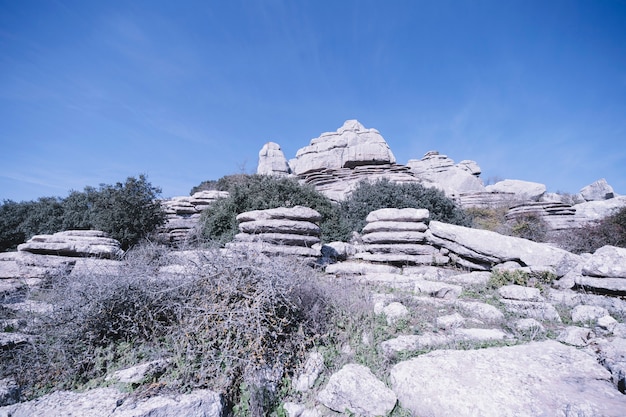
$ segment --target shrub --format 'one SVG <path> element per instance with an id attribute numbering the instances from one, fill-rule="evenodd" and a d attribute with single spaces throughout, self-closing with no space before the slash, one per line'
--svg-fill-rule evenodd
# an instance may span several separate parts
<path id="1" fill-rule="evenodd" d="M 317 191 L 312 186 L 300 185 L 296 179 L 261 175 L 248 175 L 240 174 L 221 178 L 218 182 L 218 188 L 229 191 L 229 197 L 217 201 L 203 212 L 200 222 L 203 237 L 223 242 L 230 241 L 238 231 L 237 215 L 247 211 L 268 209 L 282 207 L 292 207 L 298 205 L 309 207 L 318 211 L 322 216 L 321 228 L 323 237 L 328 238 L 334 235 L 330 222 L 336 218 L 336 209 L 330 200 Z"/>
<path id="2" fill-rule="evenodd" d="M 364 226 L 367 215 L 372 211 L 383 208 L 424 208 L 430 211 L 430 219 L 463 226 L 469 226 L 471 218 L 441 191 L 433 188 L 428 188 L 416 183 L 409 183 L 403 184 L 393 183 L 386 179 L 371 183 L 363 180 L 341 205 L 341 217 L 340 228 L 344 238 L 347 239 L 352 231 L 361 231 Z"/>
<path id="3" fill-rule="evenodd" d="M 101 184 L 99 188 L 85 187 L 84 192 L 72 191 L 65 200 L 57 197 L 43 197 L 35 201 L 17 203 L 6 200 L 0 207 L 0 250 L 12 249 L 34 235 L 41 234 L 49 234 L 64 230 L 77 229 L 95 229 L 107 232 L 115 239 L 119 240 L 123 249 L 127 249 L 149 235 L 165 222 L 165 214 L 157 198 L 162 190 L 151 185 L 143 174 L 138 178 L 130 177 L 123 183 L 118 182 L 114 185 Z"/>
<path id="4" fill-rule="evenodd" d="M 493 231 L 498 233 L 505 234 L 506 228 L 506 214 L 508 211 L 508 205 L 502 205 L 500 206 L 487 208 L 485 207 L 473 207 L 465 209 L 466 213 L 471 219 L 471 227 L 486 230 Z"/>
<path id="5" fill-rule="evenodd" d="M 607 245 L 622 247 L 626 247 L 626 207 L 622 207 L 610 215 L 601 220 L 587 224 L 581 228 L 559 233 L 554 239 L 555 243 L 562 248 L 574 253 L 592 253 L 600 247 Z"/>
<path id="6" fill-rule="evenodd" d="M 37 296 L 55 306 L 52 312 L 35 318 L 30 326 L 36 336 L 31 343 L 19 349 L 0 351 L 0 378 L 10 375 L 16 378 L 25 396 L 30 397 L 57 389 L 72 389 L 102 384 L 105 376 L 120 368 L 160 358 L 169 361 L 166 370 L 146 383 L 145 390 L 150 383 L 180 392 L 194 388 L 207 388 L 223 392 L 232 405 L 238 402 L 239 387 L 245 386 L 250 393 L 250 410 L 271 408 L 278 385 L 298 367 L 307 349 L 337 339 L 334 325 L 341 320 L 344 327 L 357 328 L 364 324 L 355 320 L 363 316 L 348 310 L 356 300 L 336 282 L 289 258 L 262 258 L 254 253 L 224 256 L 217 251 L 196 252 L 175 262 L 184 272 L 169 276 L 155 273 L 159 267 L 172 264 L 173 254 L 151 249 L 144 252 L 132 249 L 121 269 L 108 273 L 66 277 L 55 282 L 51 289 Z M 270 384 L 261 382 L 269 375 Z"/>
<path id="7" fill-rule="evenodd" d="M 525 214 L 517 217 L 509 223 L 509 231 L 507 234 L 514 236 L 539 242 L 545 242 L 548 231 L 548 225 L 540 216 L 533 214 Z"/>

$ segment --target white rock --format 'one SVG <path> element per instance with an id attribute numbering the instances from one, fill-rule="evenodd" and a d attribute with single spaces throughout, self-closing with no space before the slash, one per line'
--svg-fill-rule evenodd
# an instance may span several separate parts
<path id="1" fill-rule="evenodd" d="M 437 317 L 436 322 L 438 328 L 445 329 L 451 329 L 463 326 L 466 320 L 465 318 L 458 313 L 453 313 L 453 314 Z"/>
<path id="2" fill-rule="evenodd" d="M 457 301 L 457 305 L 472 317 L 491 322 L 499 322 L 504 319 L 504 315 L 502 311 L 492 305 L 484 303 L 478 302 L 464 301 Z"/>
<path id="3" fill-rule="evenodd" d="M 293 207 L 282 207 L 271 209 L 250 211 L 239 214 L 236 218 L 239 223 L 243 222 L 263 220 L 291 220 L 311 222 L 315 223 L 320 221 L 322 217 L 320 213 L 313 209 L 301 206 L 295 206 Z"/>
<path id="4" fill-rule="evenodd" d="M 516 321 L 514 325 L 516 330 L 523 333 L 534 333 L 541 334 L 545 333 L 545 327 L 539 322 L 533 318 L 527 318 L 523 319 L 520 319 Z"/>
<path id="5" fill-rule="evenodd" d="M 612 332 L 618 324 L 617 320 L 610 316 L 611 315 L 607 315 L 602 317 L 598 318 L 597 323 L 598 327 L 599 327 L 610 332 Z"/>
<path id="6" fill-rule="evenodd" d="M 584 323 L 595 322 L 598 318 L 609 315 L 608 311 L 602 307 L 587 305 L 580 305 L 573 308 L 571 315 L 572 321 L 576 323 Z"/>
<path id="7" fill-rule="evenodd" d="M 546 192 L 546 187 L 544 184 L 518 180 L 504 180 L 485 187 L 486 191 L 502 193 L 514 193 L 516 197 L 526 200 L 538 201 L 541 196 Z"/>
<path id="8" fill-rule="evenodd" d="M 402 271 L 401 268 L 387 265 L 377 265 L 361 262 L 352 262 L 349 261 L 328 265 L 324 271 L 329 274 L 346 275 L 361 275 L 387 273 L 398 274 Z"/>
<path id="9" fill-rule="evenodd" d="M 507 285 L 498 289 L 498 292 L 501 297 L 508 299 L 526 301 L 544 301 L 544 299 L 541 295 L 539 288 L 521 286 L 519 285 Z"/>
<path id="10" fill-rule="evenodd" d="M 262 175 L 288 175 L 291 171 L 286 158 L 279 145 L 273 142 L 267 142 L 262 148 L 259 153 L 259 159 L 257 169 L 257 174 Z"/>
<path id="11" fill-rule="evenodd" d="M 584 262 L 582 268 L 582 274 L 585 275 L 595 277 L 622 278 L 626 278 L 626 248 L 615 247 L 606 245 L 596 250 L 593 255 Z"/>
<path id="12" fill-rule="evenodd" d="M 367 367 L 355 364 L 347 364 L 339 371 L 331 376 L 328 383 L 318 395 L 318 400 L 327 407 L 332 410 L 339 412 L 347 411 L 362 416 L 385 416 L 393 410 L 397 401 L 396 395 L 384 383 L 377 379 Z"/>
<path id="13" fill-rule="evenodd" d="M 382 309 L 383 312 L 386 316 L 387 324 L 391 325 L 398 322 L 400 320 L 406 318 L 409 314 L 409 310 L 405 306 L 398 302 L 392 302 Z"/>
<path id="14" fill-rule="evenodd" d="M 563 343 L 574 346 L 579 347 L 583 347 L 587 345 L 590 339 L 594 336 L 593 332 L 589 329 L 575 326 L 568 326 L 559 333 L 557 337 L 557 340 Z"/>
<path id="15" fill-rule="evenodd" d="M 622 416 L 626 406 L 626 398 L 612 386 L 610 373 L 599 364 L 593 356 L 553 341 L 546 341 L 517 346 L 464 351 L 435 351 L 395 365 L 390 372 L 391 385 L 398 396 L 400 405 L 414 415 L 431 417 L 464 416 L 498 417 L 507 416 L 579 416 L 583 417 L 610 416 Z"/>
<path id="16" fill-rule="evenodd" d="M 426 209 L 406 208 L 402 209 L 392 208 L 384 208 L 370 212 L 366 218 L 366 222 L 370 223 L 382 221 L 399 222 L 423 222 L 429 218 L 429 211 Z"/>
<path id="17" fill-rule="evenodd" d="M 281 219 L 273 219 L 269 220 L 247 221 L 239 224 L 239 230 L 244 233 L 254 234 L 267 233 L 299 234 L 313 236 L 319 236 L 320 232 L 319 226 L 313 223 L 306 221 L 301 221 Z"/>
<path id="18" fill-rule="evenodd" d="M 594 201 L 612 199 L 615 195 L 613 189 L 607 182 L 604 178 L 582 188 L 579 192 L 586 201 Z"/>
<path id="19" fill-rule="evenodd" d="M 311 352 L 308 357 L 301 372 L 299 374 L 293 381 L 292 385 L 295 390 L 301 392 L 307 392 L 313 387 L 320 374 L 324 368 L 324 357 L 318 352 Z"/>

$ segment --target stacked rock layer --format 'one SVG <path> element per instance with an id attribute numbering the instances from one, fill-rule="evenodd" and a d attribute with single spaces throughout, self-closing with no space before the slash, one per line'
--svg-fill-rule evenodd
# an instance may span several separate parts
<path id="1" fill-rule="evenodd" d="M 211 190 L 212 191 L 201 191 L 196 193 L 191 196 L 182 196 L 163 201 L 162 204 L 166 214 L 166 223 L 161 228 L 159 233 L 164 240 L 170 243 L 178 244 L 185 241 L 190 235 L 198 223 L 201 213 L 214 202 L 218 199 L 228 197 L 228 192 Z"/>
<path id="2" fill-rule="evenodd" d="M 264 210 L 258 210 L 242 213 L 237 216 L 240 233 L 236 235 L 233 242 L 226 246 L 230 249 L 253 249 L 268 255 L 294 255 L 308 257 L 317 257 L 321 255 L 319 246 L 320 240 L 320 229 L 318 224 L 322 216 L 316 211 L 306 207 L 296 206 L 289 208 L 279 208 Z"/>
<path id="3" fill-rule="evenodd" d="M 362 239 L 363 245 L 360 252 L 354 255 L 354 258 L 370 262 L 400 265 L 418 265 L 447 264 L 449 259 L 444 252 L 426 243 L 426 233 L 428 229 L 429 212 L 425 209 L 406 208 L 402 209 L 386 208 L 371 212 L 366 219 L 367 224 L 362 231 Z"/>

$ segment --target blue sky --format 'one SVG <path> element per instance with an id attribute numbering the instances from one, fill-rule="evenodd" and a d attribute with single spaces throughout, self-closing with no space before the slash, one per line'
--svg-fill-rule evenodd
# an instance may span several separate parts
<path id="1" fill-rule="evenodd" d="M 259 150 L 267 140 L 279 143 L 288 158 L 323 132 L 336 130 L 348 118 L 380 130 L 400 164 L 435 149 L 457 161 L 473 158 L 483 169 L 483 179 L 506 178 L 542 182 L 552 191 L 573 192 L 602 177 L 619 193 L 626 194 L 626 1 L 394 1 L 293 0 L 277 1 L 172 1 L 0 0 L 0 199 L 28 200 L 43 196 L 66 196 L 70 190 L 116 182 L 144 173 L 154 185 L 162 187 L 164 197 L 183 195 L 202 181 L 242 171 L 255 172 Z"/>

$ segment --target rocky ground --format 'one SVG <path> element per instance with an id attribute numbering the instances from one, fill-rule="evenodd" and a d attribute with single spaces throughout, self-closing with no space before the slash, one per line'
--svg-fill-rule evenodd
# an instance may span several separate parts
<path id="1" fill-rule="evenodd" d="M 312 351 L 302 371 L 295 376 L 280 408 L 290 417 L 345 415 L 486 416 L 624 416 L 626 402 L 626 248 L 603 247 L 591 255 L 578 256 L 547 245 L 485 231 L 427 221 L 428 211 L 412 209 L 386 209 L 371 213 L 359 241 L 353 245 L 338 243 L 315 250 L 339 261 L 325 267 L 326 277 L 363 286 L 371 293 L 369 308 L 377 315 L 376 327 L 365 329 L 359 339 L 338 347 L 345 364 L 333 373 L 326 365 L 328 352 Z M 206 390 L 175 396 L 137 397 L 113 386 L 82 392 L 58 392 L 18 405 L 19 390 L 11 380 L 2 381 L 0 416 L 68 415 L 73 416 L 221 416 L 226 411 L 220 395 Z M 96 251 L 99 246 L 87 244 L 88 238 L 101 239 L 103 256 L 117 250 L 105 236 L 69 233 L 53 238 L 42 238 L 21 247 L 21 251 L 0 257 L 4 307 L 19 310 L 43 310 L 50 307 L 26 299 L 27 287 L 44 282 L 48 273 L 75 273 L 81 269 L 118 268 L 118 261 L 69 256 L 72 244 L 77 252 Z M 294 237 L 299 229 L 313 230 L 318 216 L 303 207 L 242 214 L 242 243 L 259 234 L 263 243 L 277 233 L 283 245 L 308 246 Z M 0 336 L 2 349 L 11 349 L 28 342 L 32 336 L 17 322 L 5 321 Z M 109 381 L 130 384 L 144 378 L 164 363 L 146 363 L 109 376 Z M 55 250 L 62 248 L 65 256 L 49 255 L 45 241 Z M 162 273 L 175 270 L 177 265 L 169 265 Z M 306 232 L 302 239 L 318 234 Z"/>

